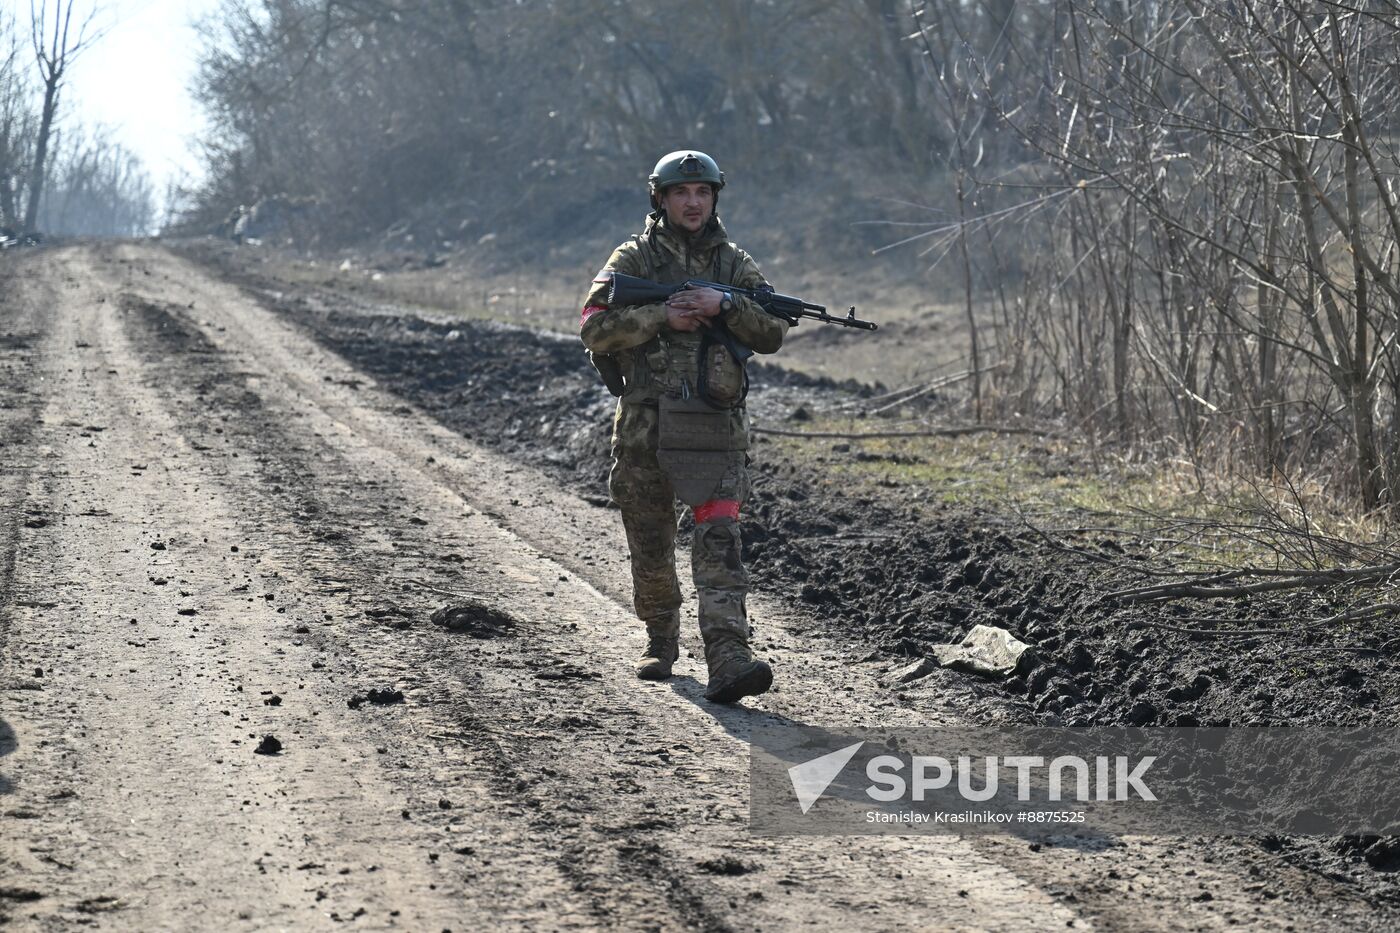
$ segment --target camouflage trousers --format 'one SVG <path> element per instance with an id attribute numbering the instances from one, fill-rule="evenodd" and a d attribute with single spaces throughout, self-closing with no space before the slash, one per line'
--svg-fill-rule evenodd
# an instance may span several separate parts
<path id="1" fill-rule="evenodd" d="M 608 481 L 610 494 L 622 513 L 630 553 L 635 611 L 640 619 L 660 625 L 674 617 L 682 602 L 675 564 L 675 543 L 678 521 L 674 488 L 655 457 L 655 412 L 642 406 L 624 405 L 619 409 L 640 409 L 626 414 L 620 410 L 613 445 L 613 462 Z M 695 508 L 697 520 L 691 552 L 691 572 L 698 595 L 700 631 L 705 638 L 727 633 L 748 639 L 749 629 L 745 603 L 749 580 L 741 561 L 738 510 L 750 491 L 745 452 L 737 450 L 710 503 Z"/>

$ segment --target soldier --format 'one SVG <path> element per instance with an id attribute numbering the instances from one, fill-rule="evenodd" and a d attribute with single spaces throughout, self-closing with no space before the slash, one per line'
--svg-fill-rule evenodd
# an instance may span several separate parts
<path id="1" fill-rule="evenodd" d="M 699 620 L 709 675 L 706 698 L 724 704 L 769 690 L 772 668 L 752 655 L 745 599 L 749 582 L 740 557 L 739 510 L 748 493 L 744 349 L 767 354 L 779 349 L 788 325 L 745 297 L 717 288 L 686 288 L 662 303 L 623 307 L 608 307 L 610 275 L 618 272 L 672 285 L 695 279 L 750 289 L 771 289 L 748 254 L 731 242 L 715 210 L 724 178 L 713 158 L 698 151 L 679 151 L 663 156 L 648 179 L 652 208 L 643 232 L 618 247 L 595 279 L 582 312 L 581 337 L 600 372 L 621 372 L 609 387 L 621 392 L 614 421 L 609 492 L 621 511 L 630 551 L 635 610 L 648 629 L 648 646 L 636 674 L 647 680 L 667 679 L 678 656 L 680 592 L 675 569 L 676 497 L 693 507 L 692 573 L 699 600 Z"/>

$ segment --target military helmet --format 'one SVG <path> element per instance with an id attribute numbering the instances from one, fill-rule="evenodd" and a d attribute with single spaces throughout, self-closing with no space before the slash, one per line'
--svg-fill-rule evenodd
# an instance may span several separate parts
<path id="1" fill-rule="evenodd" d="M 648 180 L 653 204 L 657 204 L 658 195 L 666 188 L 676 184 L 695 182 L 709 183 L 714 187 L 716 194 L 725 186 L 724 176 L 714 159 L 705 153 L 694 150 L 679 150 L 667 154 L 658 161 Z"/>

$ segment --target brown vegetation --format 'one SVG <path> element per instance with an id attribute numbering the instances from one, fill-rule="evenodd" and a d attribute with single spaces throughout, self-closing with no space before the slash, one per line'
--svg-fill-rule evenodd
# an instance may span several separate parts
<path id="1" fill-rule="evenodd" d="M 533 3 L 372 0 L 230 0 L 208 27 L 200 90 L 215 119 L 210 185 L 197 196 L 191 220 L 211 225 L 239 204 L 283 197 L 303 206 L 303 242 L 387 241 L 435 252 L 498 237 L 496 257 L 540 258 L 527 244 L 616 239 L 638 213 L 637 185 L 652 157 L 682 142 L 705 145 L 757 189 L 809 193 L 808 216 L 767 217 L 764 225 L 827 254 L 908 245 L 946 275 L 937 299 L 960 304 L 969 352 L 968 415 L 974 422 L 1055 423 L 1142 455 L 1185 454 L 1202 469 L 1241 468 L 1251 476 L 1307 476 L 1350 491 L 1363 510 L 1392 509 L 1400 496 L 1400 353 L 1393 254 L 1400 218 L 1393 178 L 1400 156 L 1393 136 L 1400 6 L 1389 0 L 1359 4 L 1006 2 L 855 0 L 708 4 Z M 859 207 L 885 224 L 857 229 L 829 222 L 854 193 L 873 194 L 872 177 L 906 201 Z"/>

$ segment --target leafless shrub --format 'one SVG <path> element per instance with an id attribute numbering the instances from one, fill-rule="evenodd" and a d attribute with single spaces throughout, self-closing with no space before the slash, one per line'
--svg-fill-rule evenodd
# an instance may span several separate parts
<path id="1" fill-rule="evenodd" d="M 911 178 L 928 170 L 928 154 L 944 145 L 948 126 L 932 109 L 937 97 L 907 39 L 916 26 L 904 0 L 721 0 L 701 5 L 678 0 L 626 5 L 615 0 L 476 0 L 228 0 L 206 26 L 198 91 L 216 129 L 206 144 L 211 173 L 194 219 L 212 227 L 238 205 L 275 195 L 315 201 L 324 238 L 343 241 L 409 226 L 440 230 L 446 239 L 480 236 L 505 224 L 559 239 L 586 234 L 621 189 L 634 196 L 647 166 L 669 148 L 702 144 L 728 164 L 742 164 L 752 191 L 764 182 L 828 191 L 856 173 L 896 172 Z M 1015 4 L 998 0 L 1009 16 Z"/>
<path id="2" fill-rule="evenodd" d="M 140 160 L 111 138 L 107 131 L 99 129 L 90 133 L 78 131 L 57 138 L 38 217 L 39 228 L 54 234 L 100 236 L 137 236 L 149 234 L 155 226 L 155 192 L 149 176 Z"/>
<path id="3" fill-rule="evenodd" d="M 1009 361 L 995 376 L 1001 410 L 1053 412 L 1124 443 L 1181 449 L 1201 463 L 1243 458 L 1264 474 L 1335 470 L 1367 510 L 1400 504 L 1400 355 L 1394 263 L 1400 216 L 1394 181 L 1400 158 L 1395 130 L 1400 71 L 1400 7 L 1389 0 L 1354 5 L 1251 2 L 1111 3 L 1059 0 L 1026 10 L 1027 35 L 1053 34 L 1051 44 L 1013 45 L 1044 77 L 1007 98 L 994 55 L 966 40 L 953 50 L 972 88 L 960 104 L 964 116 L 995 105 L 1001 122 L 1028 152 L 1017 181 L 1039 186 L 1037 197 L 1000 211 L 1009 190 L 993 172 L 978 172 L 981 214 L 924 231 L 935 243 L 1012 222 L 1022 227 L 1021 242 L 1038 248 L 1022 260 L 1025 284 L 997 332 L 998 356 Z M 922 5 L 925 36 L 946 19 L 926 12 L 956 4 Z M 938 46 L 925 39 L 927 59 Z"/>

